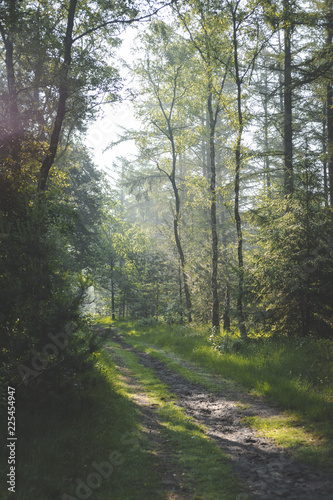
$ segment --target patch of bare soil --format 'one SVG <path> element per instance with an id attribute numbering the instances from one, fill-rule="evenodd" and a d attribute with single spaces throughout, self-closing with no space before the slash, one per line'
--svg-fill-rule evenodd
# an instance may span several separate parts
<path id="1" fill-rule="evenodd" d="M 230 457 L 236 474 L 248 486 L 249 494 L 240 494 L 236 500 L 244 500 L 252 498 L 263 499 L 315 500 L 320 499 L 333 500 L 333 480 L 329 475 L 313 467 L 297 462 L 283 449 L 266 439 L 259 437 L 257 433 L 242 422 L 243 417 L 255 415 L 261 417 L 278 415 L 278 410 L 259 399 L 238 391 L 232 391 L 229 387 L 213 395 L 200 385 L 187 380 L 148 354 L 138 351 L 127 344 L 120 335 L 113 334 L 113 340 L 117 341 L 122 348 L 131 350 L 136 354 L 143 365 L 153 369 L 159 379 L 169 386 L 171 392 L 177 396 L 177 403 L 185 409 L 186 413 L 205 426 L 207 435 L 211 437 Z M 240 398 L 246 405 L 246 409 L 240 409 L 239 402 Z M 154 415 L 150 415 L 151 423 L 154 419 Z M 171 498 L 185 498 L 176 496 Z"/>

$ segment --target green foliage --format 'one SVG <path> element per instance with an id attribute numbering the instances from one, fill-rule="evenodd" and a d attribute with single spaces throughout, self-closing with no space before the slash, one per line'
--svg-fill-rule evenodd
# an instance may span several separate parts
<path id="1" fill-rule="evenodd" d="M 244 340 L 237 336 L 232 335 L 230 332 L 224 333 L 226 334 L 221 334 L 213 328 L 213 332 L 208 339 L 216 351 L 221 352 L 236 352 L 241 350 L 245 342 Z"/>
<path id="2" fill-rule="evenodd" d="M 247 328 L 267 326 L 290 335 L 332 335 L 331 238 L 331 212 L 326 208 L 329 202 L 329 184 L 325 90 L 330 77 L 325 24 L 318 24 L 318 19 L 327 19 L 327 5 L 321 2 L 306 6 L 294 5 L 287 9 L 280 4 L 250 2 L 221 4 L 193 2 L 187 5 L 177 5 L 168 23 L 157 20 L 138 37 L 142 51 L 136 61 L 134 70 L 140 85 L 135 97 L 135 109 L 144 122 L 144 131 L 130 132 L 140 146 L 140 154 L 136 161 L 122 160 L 122 187 L 130 187 L 125 204 L 132 209 L 131 218 L 158 236 L 160 248 L 166 249 L 177 270 L 175 254 L 168 240 L 174 217 L 169 179 L 175 166 L 180 212 L 175 216 L 179 226 L 181 243 L 186 259 L 185 272 L 191 294 L 193 317 L 198 321 L 207 322 L 212 308 L 212 274 L 210 232 L 210 158 L 213 140 L 215 149 L 218 250 L 218 290 L 221 316 L 235 324 L 238 303 L 242 302 Z M 293 170 L 294 200 L 283 200 L 284 170 L 283 80 L 282 76 L 283 62 L 282 33 L 292 23 Z M 172 296 L 164 317 L 169 323 L 181 321 L 185 294 L 180 282 Z M 237 161 L 240 169 L 238 211 L 243 224 L 243 246 L 235 228 L 235 191 L 234 172 Z M 238 103 L 242 109 L 243 143 L 237 160 L 234 154 L 240 129 Z M 214 139 L 210 134 L 212 118 L 207 114 L 207 98 L 211 91 L 214 114 Z M 237 37 L 238 70 L 235 69 L 234 45 L 230 41 Z M 245 266 L 235 264 L 242 250 Z M 237 282 L 242 284 L 237 297 Z M 320 68 L 318 74 L 309 67 Z M 235 84 L 240 83 L 238 95 Z"/>
<path id="3" fill-rule="evenodd" d="M 149 318 L 142 318 L 136 321 L 139 326 L 146 327 L 150 327 L 158 324 L 158 320 L 156 318 L 152 317 L 147 317 Z"/>
<path id="4" fill-rule="evenodd" d="M 126 220 L 126 214 L 116 199 L 114 206 L 109 208 L 109 212 L 104 217 L 104 222 L 99 231 L 99 245 L 98 249 L 100 264 L 95 274 L 99 288 L 98 292 L 104 304 L 105 312 L 113 312 L 119 317 L 127 315 L 134 318 L 148 318 L 157 317 L 164 314 L 168 307 L 170 296 L 177 286 L 173 262 L 162 247 L 156 245 L 157 236 L 138 224 L 133 224 Z"/>
<path id="5" fill-rule="evenodd" d="M 61 172 L 59 163 L 50 180 L 50 190 L 42 197 L 34 194 L 30 186 L 22 179 L 23 189 L 15 192 L 15 184 L 12 193 L 16 208 L 9 210 L 5 200 L 0 201 L 1 250 L 0 255 L 0 325 L 2 333 L 1 360 L 1 373 L 3 382 L 37 384 L 40 391 L 43 382 L 49 387 L 59 388 L 59 384 L 69 382 L 71 373 L 84 368 L 95 348 L 91 330 L 82 310 L 82 305 L 92 281 L 91 272 L 96 266 L 94 251 L 96 246 L 97 228 L 102 212 L 101 190 L 98 186 L 99 178 L 84 148 L 72 146 L 67 152 Z M 66 335 L 67 347 L 59 347 L 49 336 Z M 39 363 L 41 370 L 35 369 L 34 362 L 36 355 L 41 356 Z"/>
<path id="6" fill-rule="evenodd" d="M 287 200 L 283 203 L 280 199 L 265 200 L 264 204 L 258 205 L 253 214 L 253 219 L 257 226 L 256 243 L 250 260 L 252 293 L 251 299 L 256 301 L 259 307 L 255 313 L 255 322 L 267 323 L 283 334 L 306 336 L 312 334 L 330 338 L 333 332 L 332 315 L 333 294 L 332 281 L 333 272 L 332 257 L 332 213 L 330 209 L 325 209 L 313 195 L 312 200 Z"/>
<path id="7" fill-rule="evenodd" d="M 93 497 L 99 500 L 109 500 L 111 491 L 116 498 L 127 498 L 133 500 L 149 498 L 157 498 L 153 493 L 158 490 L 157 476 L 153 466 L 152 454 L 143 431 L 141 417 L 135 404 L 130 400 L 126 388 L 109 356 L 104 353 L 96 353 L 97 363 L 83 373 L 77 374 L 75 381 L 63 388 L 60 394 L 45 394 L 23 387 L 17 391 L 17 415 L 21 416 L 19 421 L 20 444 L 17 459 L 17 473 L 16 498 L 20 500 L 31 498 L 38 500 L 59 499 L 66 494 L 75 498 L 79 479 L 86 484 L 89 474 L 98 473 L 93 464 L 101 464 L 109 461 L 113 453 L 118 453 L 118 460 L 107 478 L 103 477 L 100 487 L 94 490 Z M 1 475 L 0 480 L 1 500 L 10 500 L 12 493 L 7 490 L 6 479 L 8 465 L 3 454 L 0 464 Z M 5 421 L 1 419 L 1 436 L 6 436 Z"/>
<path id="8" fill-rule="evenodd" d="M 2 335 L 1 364 L 2 373 L 6 372 L 7 382 L 18 377 L 17 368 L 21 363 L 28 363 L 34 349 L 39 352 L 50 342 L 48 335 L 63 332 L 69 323 L 76 323 L 79 330 L 83 325 L 79 306 L 90 283 L 86 276 L 82 275 L 81 271 L 76 271 L 72 256 L 67 249 L 68 241 L 63 233 L 63 229 L 59 229 L 51 222 L 54 215 L 53 204 L 46 206 L 38 202 L 28 210 L 24 220 L 10 222 L 2 216 L 2 249 L 0 259 L 1 305 L 0 316 Z M 55 364 L 65 355 L 66 349 L 50 360 L 50 365 Z M 74 271 L 68 271 L 72 267 Z"/>
<path id="9" fill-rule="evenodd" d="M 24 1 L 15 3 L 12 11 L 5 3 L 0 11 L 3 34 L 13 41 L 13 55 L 15 66 L 15 86 L 18 91 L 16 96 L 5 88 L 5 79 L 0 83 L 4 91 L 1 95 L 1 101 L 5 104 L 0 108 L 4 113 L 4 125 L 10 120 L 8 113 L 11 99 L 16 98 L 22 129 L 24 124 L 26 138 L 32 138 L 38 141 L 47 141 L 50 133 L 50 126 L 58 103 L 55 89 L 59 89 L 62 77 L 63 39 L 65 35 L 68 11 L 60 4 L 55 4 L 48 1 L 36 4 Z M 71 65 L 71 71 L 68 82 L 68 112 L 64 126 L 67 131 L 74 127 L 80 130 L 86 127 L 86 120 L 95 115 L 96 111 L 94 104 L 99 94 L 106 93 L 114 100 L 120 87 L 120 78 L 116 69 L 104 61 L 105 43 L 101 43 L 100 37 L 104 31 L 101 27 L 98 33 L 94 33 L 97 27 L 102 25 L 110 19 L 110 13 L 116 16 L 121 10 L 124 15 L 132 10 L 128 7 L 124 12 L 118 1 L 110 7 L 100 2 L 92 7 L 88 5 L 77 5 L 76 16 L 81 20 L 74 25 Z M 112 51 L 114 46 L 119 45 L 119 41 L 114 32 L 116 28 L 110 25 L 107 31 L 108 49 Z"/>
<path id="10" fill-rule="evenodd" d="M 239 125 L 233 64 L 232 23 L 236 22 L 239 56 L 239 76 L 242 86 L 239 104 L 243 103 L 244 146 L 240 152 L 241 175 L 239 207 L 244 225 L 244 312 L 248 327 L 258 330 L 266 326 L 285 336 L 333 338 L 332 215 L 329 176 L 328 134 L 325 113 L 327 84 L 331 84 L 330 56 L 326 41 L 327 25 L 318 21 L 328 18 L 326 1 L 303 7 L 294 5 L 290 10 L 250 1 L 224 4 L 195 2 L 176 6 L 167 22 L 155 19 L 138 36 L 145 52 L 136 59 L 134 70 L 141 84 L 135 96 L 137 114 L 145 121 L 144 131 L 126 133 L 127 137 L 135 137 L 141 153 L 135 161 L 121 160 L 121 192 L 111 196 L 81 143 L 72 141 L 73 133 L 84 131 L 90 119 L 96 116 L 98 98 L 115 101 L 122 84 L 113 64 L 105 64 L 105 53 L 112 55 L 119 44 L 117 19 L 131 21 L 142 10 L 153 8 L 151 2 L 105 1 L 78 3 L 75 15 L 68 75 L 64 80 L 64 41 L 68 12 L 63 4 L 21 1 L 1 3 L 0 18 L 3 53 L 0 83 L 0 311 L 2 380 L 10 380 L 19 364 L 30 359 L 34 349 L 43 350 L 49 335 L 63 331 L 74 321 L 77 333 L 66 350 L 49 359 L 54 363 L 74 362 L 75 351 L 82 360 L 95 349 L 83 312 L 83 304 L 88 309 L 87 291 L 99 299 L 98 311 L 141 319 L 143 325 L 155 324 L 157 317 L 171 325 L 185 322 L 187 298 L 191 297 L 194 320 L 206 323 L 212 308 L 212 283 L 210 207 L 216 196 L 218 240 L 218 290 L 220 305 L 225 297 L 224 316 L 231 321 L 231 332 L 236 318 L 238 270 L 235 264 L 240 241 L 234 227 L 234 150 Z M 293 27 L 292 51 L 298 64 L 293 64 L 293 172 L 295 188 L 292 199 L 282 198 L 283 171 L 281 105 L 281 32 L 297 13 L 300 22 Z M 58 153 L 48 178 L 48 193 L 35 197 L 41 164 L 48 153 L 61 90 L 66 85 L 65 114 L 58 145 Z M 221 352 L 230 354 L 247 348 L 236 337 L 214 335 L 212 342 Z M 216 185 L 212 199 L 210 171 L 211 138 L 215 143 Z M 213 118 L 207 115 L 207 96 L 212 97 Z M 214 118 L 214 138 L 210 136 L 210 122 Z"/>
<path id="11" fill-rule="evenodd" d="M 0 143 L 0 226 L 1 236 L 0 265 L 0 326 L 2 333 L 0 365 L 2 381 L 23 381 L 18 378 L 17 367 L 30 364 L 38 356 L 43 371 L 29 369 L 37 385 L 61 372 L 64 379 L 69 379 L 71 370 L 85 364 L 94 348 L 93 338 L 82 313 L 82 305 L 87 291 L 92 283 L 91 273 L 96 267 L 95 253 L 100 219 L 104 202 L 101 197 L 100 178 L 83 146 L 72 141 L 73 131 L 82 131 L 97 111 L 95 102 L 100 92 L 113 101 L 119 89 L 119 76 L 116 70 L 104 61 L 105 45 L 98 38 L 108 25 L 108 49 L 119 44 L 112 16 L 131 17 L 137 14 L 131 2 L 113 4 L 98 2 L 93 7 L 73 2 L 75 12 L 61 4 L 46 2 L 34 3 L 23 1 L 2 3 L 0 9 L 0 24 L 3 56 L 1 64 L 0 93 Z M 59 348 L 50 342 L 50 335 L 67 335 L 66 327 L 76 325 L 66 348 Z M 41 166 L 48 157 L 51 162 L 46 173 L 49 191 L 36 194 L 37 185 L 41 186 Z M 73 14 L 73 29 L 67 41 L 69 17 L 69 11 Z"/>

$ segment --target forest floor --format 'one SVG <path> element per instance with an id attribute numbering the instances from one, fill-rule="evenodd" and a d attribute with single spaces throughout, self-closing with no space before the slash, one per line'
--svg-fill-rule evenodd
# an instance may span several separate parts
<path id="1" fill-rule="evenodd" d="M 279 417 L 280 411 L 276 406 L 268 404 L 261 398 L 250 395 L 229 382 L 217 377 L 203 372 L 193 364 L 180 359 L 180 362 L 187 371 L 200 373 L 205 383 L 201 384 L 190 380 L 168 366 L 159 359 L 130 345 L 122 334 L 116 330 L 111 330 L 105 349 L 116 364 L 125 384 L 129 387 L 133 399 L 141 411 L 145 433 L 156 448 L 156 466 L 160 479 L 160 495 L 170 500 L 179 500 L 195 498 L 224 498 L 221 491 L 221 496 L 207 495 L 197 495 L 194 484 L 180 459 L 182 451 L 172 445 L 162 432 L 161 419 L 158 411 L 159 403 L 153 399 L 149 390 L 142 385 L 134 369 L 126 361 L 125 353 L 131 353 L 140 365 L 151 370 L 154 375 L 168 388 L 171 403 L 182 409 L 187 417 L 199 425 L 206 437 L 221 449 L 229 458 L 232 472 L 239 481 L 240 488 L 233 498 L 237 500 L 257 499 L 281 499 L 300 500 L 333 499 L 333 480 L 331 476 L 314 466 L 298 462 L 287 450 L 262 436 L 246 424 L 246 418 L 251 417 L 272 418 Z M 103 335 L 103 327 L 99 330 Z"/>

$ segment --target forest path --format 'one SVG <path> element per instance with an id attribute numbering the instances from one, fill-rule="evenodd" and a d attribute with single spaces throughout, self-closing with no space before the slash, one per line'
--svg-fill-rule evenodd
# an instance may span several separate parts
<path id="1" fill-rule="evenodd" d="M 106 347 L 117 366 L 123 381 L 130 390 L 131 396 L 135 403 L 139 406 L 142 417 L 142 424 L 144 432 L 153 446 L 155 458 L 155 464 L 160 480 L 159 491 L 156 495 L 156 500 L 160 498 L 171 500 L 190 500 L 192 497 L 182 476 L 182 471 L 175 463 L 175 457 L 173 451 L 168 442 L 163 436 L 163 430 L 156 414 L 156 404 L 153 403 L 138 381 L 133 373 L 128 368 L 119 355 L 117 355 L 117 349 Z M 127 346 L 122 346 L 121 349 L 131 349 Z"/>
<path id="2" fill-rule="evenodd" d="M 228 385 L 221 381 L 221 391 L 212 393 L 201 385 L 187 380 L 179 373 L 169 368 L 162 362 L 150 355 L 140 351 L 126 343 L 123 337 L 117 333 L 112 333 L 112 340 L 118 344 L 119 348 L 130 351 L 135 354 L 141 364 L 154 370 L 155 374 L 169 389 L 176 397 L 175 403 L 183 408 L 188 415 L 205 427 L 206 434 L 230 457 L 235 474 L 247 485 L 248 493 L 240 493 L 234 500 L 245 500 L 253 498 L 264 499 L 314 500 L 318 499 L 333 500 L 333 480 L 329 475 L 310 466 L 295 461 L 288 452 L 270 441 L 261 437 L 252 429 L 243 423 L 243 418 L 249 416 L 271 417 L 279 414 L 278 410 L 259 399 L 251 396 Z M 162 487 L 169 491 L 169 499 L 180 500 L 194 497 L 186 494 L 186 486 L 182 484 L 180 471 L 172 468 L 172 450 L 168 449 L 167 443 L 158 443 L 163 445 L 163 453 L 159 454 L 159 468 L 162 473 Z M 150 439 L 158 440 L 158 423 L 153 406 L 144 394 L 138 389 L 135 400 L 140 406 L 150 429 Z M 106 347 L 112 353 L 117 365 L 121 366 L 114 347 Z M 133 381 L 133 377 L 127 372 L 126 376 Z M 215 384 L 217 378 L 211 377 Z M 121 370 L 127 370 L 122 365 Z"/>

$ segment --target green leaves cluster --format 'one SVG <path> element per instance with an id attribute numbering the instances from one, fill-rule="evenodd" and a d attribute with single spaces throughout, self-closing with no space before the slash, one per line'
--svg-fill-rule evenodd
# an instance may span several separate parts
<path id="1" fill-rule="evenodd" d="M 269 200 L 265 199 L 258 204 L 253 215 L 253 221 L 259 230 L 256 236 L 256 248 L 249 258 L 250 281 L 252 289 L 252 298 L 257 304 L 253 319 L 257 324 L 268 325 L 280 334 L 307 336 L 318 335 L 330 338 L 332 329 L 332 307 L 333 291 L 331 286 L 333 269 L 332 258 L 332 212 L 324 209 L 314 199 L 310 206 L 304 206 L 304 200 L 287 200 L 283 203 L 280 199 Z"/>

